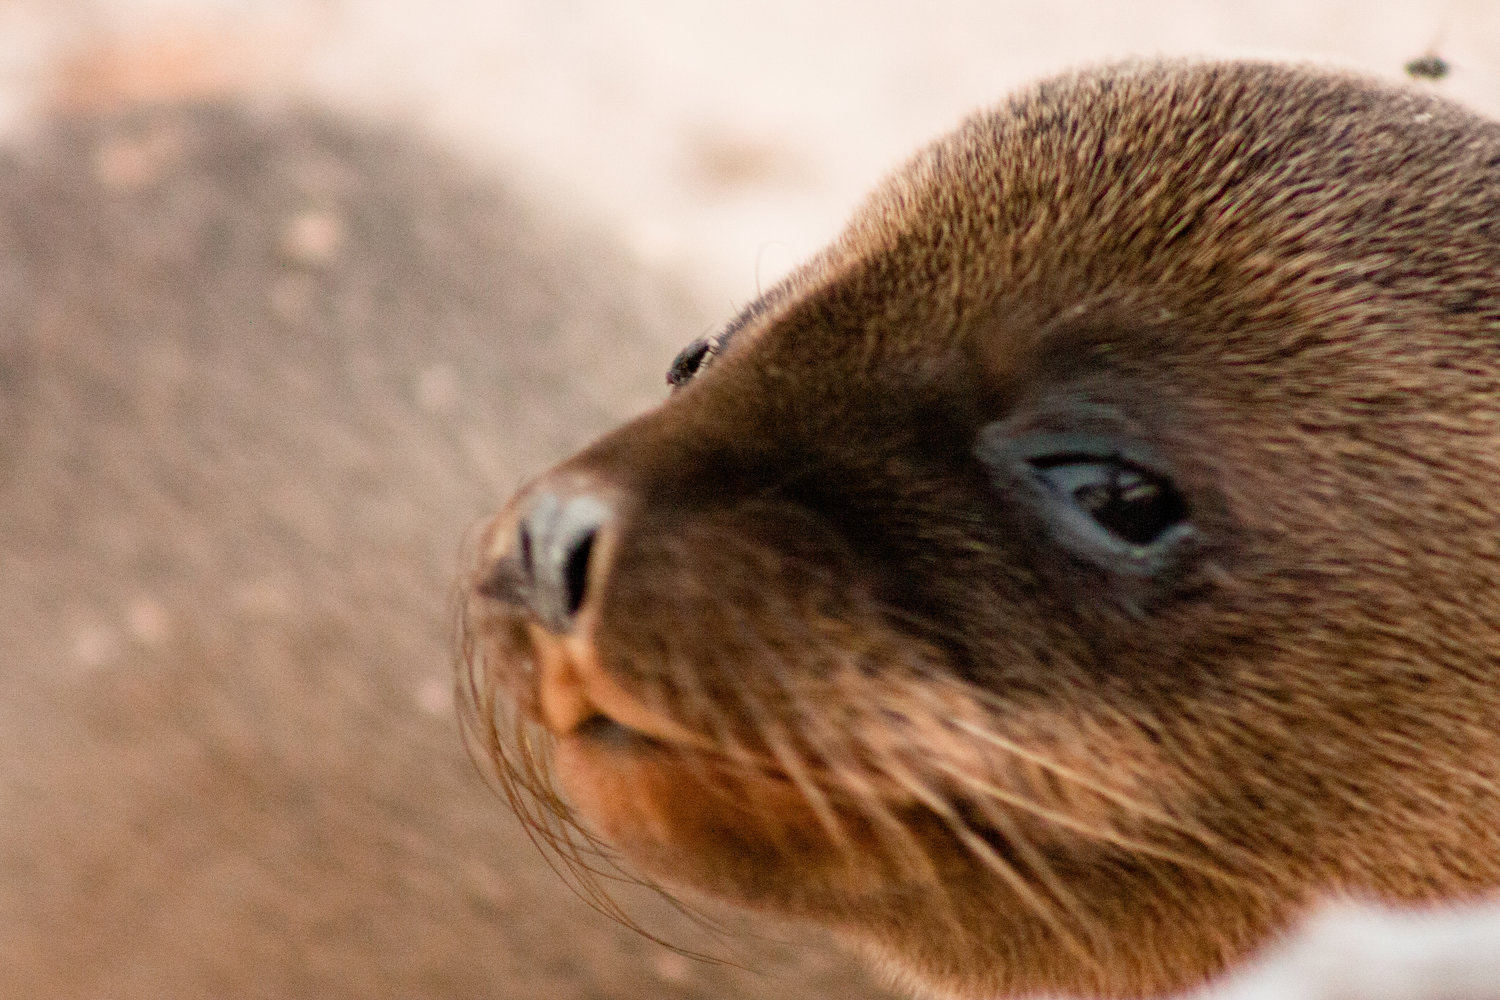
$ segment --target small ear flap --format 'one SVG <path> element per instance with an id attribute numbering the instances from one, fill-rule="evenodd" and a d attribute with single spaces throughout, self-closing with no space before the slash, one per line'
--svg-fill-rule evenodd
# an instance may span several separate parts
<path id="1" fill-rule="evenodd" d="M 666 375 L 667 383 L 675 390 L 686 384 L 716 356 L 722 343 L 721 334 L 711 334 L 696 339 L 679 353 L 674 359 Z"/>

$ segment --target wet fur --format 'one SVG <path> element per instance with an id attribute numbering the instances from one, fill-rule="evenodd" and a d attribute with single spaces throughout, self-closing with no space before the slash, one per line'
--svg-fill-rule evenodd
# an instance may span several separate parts
<path id="1" fill-rule="evenodd" d="M 1422 904 L 1500 889 L 1500 504 L 1500 344 L 1500 128 L 1432 96 L 1341 74 L 1264 64 L 1124 65 L 1055 79 L 1028 90 L 920 153 L 871 196 L 840 240 L 750 311 L 709 364 L 661 407 L 599 440 L 543 480 L 603 483 L 619 501 L 619 539 L 593 590 L 588 655 L 644 705 L 705 738 L 708 745 L 597 753 L 555 793 L 547 764 L 517 757 L 494 720 L 530 698 L 535 641 L 515 607 L 477 595 L 469 605 L 468 721 L 501 775 L 542 795 L 537 819 L 563 841 L 579 822 L 656 877 L 839 929 L 917 985 L 960 998 L 1054 991 L 1127 998 L 1190 988 L 1242 960 L 1330 896 Z M 1090 406 L 1106 411 L 1172 469 L 1203 542 L 1181 564 L 1142 579 L 1071 560 L 974 453 L 980 429 L 996 421 L 1074 427 Z M 525 493 L 496 521 L 488 552 L 501 552 Z"/>

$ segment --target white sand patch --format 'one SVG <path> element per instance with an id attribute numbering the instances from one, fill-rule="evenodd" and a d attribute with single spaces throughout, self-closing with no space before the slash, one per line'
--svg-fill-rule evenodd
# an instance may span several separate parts
<path id="1" fill-rule="evenodd" d="M 1340 907 L 1322 914 L 1280 952 L 1257 967 L 1202 995 L 1196 1000 L 1497 1000 L 1500 996 L 1500 906 L 1419 913 L 1396 913 L 1370 908 Z"/>

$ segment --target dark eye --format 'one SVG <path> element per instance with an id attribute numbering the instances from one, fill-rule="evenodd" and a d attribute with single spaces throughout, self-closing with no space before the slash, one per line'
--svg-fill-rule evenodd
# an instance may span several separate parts
<path id="1" fill-rule="evenodd" d="M 1166 478 L 1118 459 L 1070 455 L 1048 455 L 1028 460 L 1040 479 L 1064 502 L 1070 502 L 1104 529 L 1133 546 L 1150 546 L 1184 521 L 1187 515 L 1186 503 Z"/>
<path id="2" fill-rule="evenodd" d="M 1189 501 L 1147 446 L 1132 435 L 1118 435 L 1107 432 L 1015 432 L 1003 421 L 982 428 L 974 453 L 988 467 L 995 488 L 1003 501 L 1031 509 L 1040 519 L 1053 543 L 1079 559 L 1118 574 L 1149 579 L 1185 563 L 1200 544 Z M 1074 417 L 1102 424 L 1121 422 L 1109 410 L 1075 408 Z"/>
<path id="3" fill-rule="evenodd" d="M 680 352 L 672 363 L 666 376 L 668 384 L 675 390 L 688 382 L 710 363 L 719 350 L 721 339 L 716 334 L 697 339 Z"/>

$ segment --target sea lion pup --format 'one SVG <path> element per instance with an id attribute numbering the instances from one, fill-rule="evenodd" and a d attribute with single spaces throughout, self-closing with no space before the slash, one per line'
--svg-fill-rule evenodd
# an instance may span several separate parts
<path id="1" fill-rule="evenodd" d="M 550 832 L 576 821 L 654 878 L 833 927 L 936 995 L 1148 997 L 1195 986 L 1245 957 L 1330 896 L 1412 904 L 1470 897 L 1500 885 L 1500 216 L 1500 128 L 1434 96 L 1332 72 L 1258 64 L 1147 63 L 1093 70 L 1040 83 L 927 148 L 878 189 L 834 245 L 673 365 L 674 395 L 533 482 L 489 526 L 467 609 L 469 722 L 517 796 L 539 793 Z M 551 733 L 502 736 L 511 704 Z"/>

